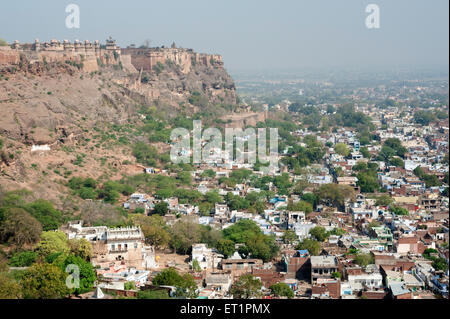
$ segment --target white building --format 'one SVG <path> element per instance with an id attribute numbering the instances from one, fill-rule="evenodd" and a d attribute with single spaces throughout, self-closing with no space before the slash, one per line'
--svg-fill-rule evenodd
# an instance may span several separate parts
<path id="1" fill-rule="evenodd" d="M 218 269 L 218 265 L 221 261 L 224 256 L 220 254 L 215 250 L 208 248 L 206 244 L 194 244 L 192 247 L 192 258 L 191 256 L 192 261 L 192 265 L 195 259 L 202 270 L 207 270 Z"/>
<path id="2" fill-rule="evenodd" d="M 354 275 L 349 275 L 348 277 L 348 281 L 352 290 L 355 291 L 361 290 L 365 287 L 373 289 L 376 288 L 381 288 L 383 285 L 383 278 L 381 274 L 379 273 L 362 273 L 364 274 Z"/>

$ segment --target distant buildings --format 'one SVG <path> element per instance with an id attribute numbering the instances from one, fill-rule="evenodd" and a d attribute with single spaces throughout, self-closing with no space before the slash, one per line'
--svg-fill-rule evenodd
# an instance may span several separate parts
<path id="1" fill-rule="evenodd" d="M 84 238 L 91 242 L 93 249 L 93 255 L 91 262 L 95 265 L 104 266 L 108 266 L 112 263 L 124 262 L 127 266 L 139 269 L 147 269 L 156 267 L 154 248 L 149 246 L 145 246 L 143 233 L 139 227 L 131 227 L 109 228 L 105 226 L 91 227 L 83 227 L 82 221 L 75 222 L 69 222 L 68 227 L 64 230 L 69 238 Z"/>

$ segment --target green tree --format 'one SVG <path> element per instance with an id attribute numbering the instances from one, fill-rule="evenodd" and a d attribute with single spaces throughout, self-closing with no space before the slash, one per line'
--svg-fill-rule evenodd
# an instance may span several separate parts
<path id="1" fill-rule="evenodd" d="M 397 215 L 409 215 L 409 213 L 407 209 L 402 207 L 395 206 L 391 206 L 390 209 L 390 211 Z"/>
<path id="2" fill-rule="evenodd" d="M 242 299 L 248 299 L 260 296 L 260 292 L 262 285 L 261 281 L 250 274 L 245 274 L 240 276 L 238 280 L 233 284 L 230 290 L 230 294 L 233 295 L 233 298 Z"/>
<path id="3" fill-rule="evenodd" d="M 152 284 L 155 285 L 161 286 L 162 285 L 172 286 L 176 286 L 180 284 L 183 280 L 181 275 L 173 268 L 169 268 L 163 270 L 155 276 L 153 280 L 152 279 Z"/>
<path id="4" fill-rule="evenodd" d="M 404 158 L 405 154 L 407 153 L 407 149 L 403 146 L 400 140 L 396 138 L 389 138 L 384 142 L 383 146 L 390 147 L 393 151 L 394 149 L 395 155 L 396 155 L 402 158 Z"/>
<path id="5" fill-rule="evenodd" d="M 75 255 L 80 257 L 88 262 L 91 258 L 93 253 L 93 249 L 91 243 L 87 240 L 84 238 L 80 238 L 82 239 L 69 239 L 67 242 L 71 253 Z"/>
<path id="6" fill-rule="evenodd" d="M 347 232 L 344 229 L 340 228 L 335 228 L 329 233 L 332 235 L 341 236 L 345 234 Z"/>
<path id="7" fill-rule="evenodd" d="M 168 204 L 166 202 L 162 201 L 158 203 L 157 203 L 154 208 L 153 213 L 158 215 L 163 216 L 168 212 Z"/>
<path id="8" fill-rule="evenodd" d="M 23 252 L 18 252 L 13 255 L 10 260 L 9 263 L 12 267 L 28 267 L 32 265 L 36 260 L 38 256 L 36 252 L 32 251 L 21 251 Z"/>
<path id="9" fill-rule="evenodd" d="M 133 223 L 140 226 L 145 238 L 146 243 L 151 245 L 158 249 L 162 247 L 168 247 L 170 240 L 170 235 L 167 229 L 166 224 L 162 216 L 154 214 L 156 215 L 148 216 L 141 215 L 137 216 L 133 216 Z"/>
<path id="10" fill-rule="evenodd" d="M 413 171 L 414 174 L 421 179 L 422 179 L 425 174 L 424 173 L 421 167 L 419 166 L 417 166 Z"/>
<path id="11" fill-rule="evenodd" d="M 250 255 L 254 258 L 259 258 L 266 262 L 274 257 L 278 252 L 278 246 L 272 236 L 264 235 L 257 224 L 251 220 L 241 220 L 231 226 L 226 228 L 222 231 L 225 239 L 229 239 L 236 243 L 245 243 L 238 252 L 242 255 L 246 256 Z"/>
<path id="12" fill-rule="evenodd" d="M 350 154 L 350 150 L 346 144 L 342 143 L 337 143 L 334 148 L 336 152 L 337 153 L 341 155 L 346 157 Z"/>
<path id="13" fill-rule="evenodd" d="M 436 258 L 433 260 L 432 267 L 436 270 L 441 270 L 445 272 L 447 271 L 449 267 L 447 262 L 445 258 L 439 257 L 440 258 Z"/>
<path id="14" fill-rule="evenodd" d="M 394 157 L 390 159 L 390 165 L 402 168 L 406 167 L 405 166 L 404 161 L 400 158 L 398 157 Z"/>
<path id="15" fill-rule="evenodd" d="M 301 199 L 309 203 L 314 207 L 317 205 L 318 201 L 318 200 L 317 196 L 313 193 L 304 193 L 301 195 Z"/>
<path id="16" fill-rule="evenodd" d="M 197 259 L 194 259 L 192 262 L 192 269 L 196 272 L 200 272 L 202 270 L 199 263 Z"/>
<path id="17" fill-rule="evenodd" d="M 246 243 L 249 239 L 252 234 L 258 234 L 262 232 L 259 227 L 254 221 L 250 220 L 240 220 L 231 226 L 224 229 L 223 232 L 224 238 L 229 239 L 237 243 Z"/>
<path id="18" fill-rule="evenodd" d="M 265 235 L 261 233 L 259 234 L 253 234 L 245 244 L 248 249 L 249 253 L 252 258 L 262 259 L 264 263 L 269 261 L 276 256 L 279 250 L 279 247 L 275 241 L 274 237 Z"/>
<path id="19" fill-rule="evenodd" d="M 313 227 L 315 228 L 310 229 L 309 233 L 312 237 L 318 241 L 323 242 L 328 238 L 330 234 L 327 232 L 325 228 L 320 226 Z"/>
<path id="20" fill-rule="evenodd" d="M 52 254 L 57 253 L 67 254 L 71 251 L 68 244 L 66 235 L 62 232 L 58 231 L 48 231 L 42 233 L 41 237 L 41 241 L 39 243 L 37 247 L 37 251 L 39 256 L 46 257 Z"/>
<path id="21" fill-rule="evenodd" d="M 96 279 L 96 274 L 91 263 L 82 258 L 83 257 L 72 255 L 68 255 L 65 259 L 59 266 L 63 272 L 66 272 L 68 265 L 77 265 L 79 272 L 79 288 L 71 288 L 71 292 L 77 295 L 91 291 L 93 288 L 94 283 Z M 67 274 L 72 273 L 70 272 L 74 270 L 68 270 Z"/>
<path id="22" fill-rule="evenodd" d="M 190 185 L 192 181 L 192 178 L 190 172 L 189 172 L 182 171 L 177 174 L 177 178 L 181 181 L 182 184 L 186 185 Z"/>
<path id="23" fill-rule="evenodd" d="M 363 171 L 368 169 L 368 166 L 366 162 L 360 161 L 356 163 L 352 168 L 352 170 L 357 171 Z"/>
<path id="24" fill-rule="evenodd" d="M 137 142 L 133 147 L 132 150 L 133 154 L 138 162 L 145 165 L 154 166 L 156 165 L 158 158 L 158 152 L 156 148 L 145 143 L 141 142 Z"/>
<path id="25" fill-rule="evenodd" d="M 203 177 L 210 178 L 214 178 L 216 175 L 215 171 L 211 169 L 206 169 L 208 170 L 203 171 L 200 176 Z"/>
<path id="26" fill-rule="evenodd" d="M 124 283 L 124 290 L 135 290 L 136 288 L 136 283 L 133 281 L 128 281 Z"/>
<path id="27" fill-rule="evenodd" d="M 363 267 L 365 267 L 370 264 L 373 264 L 374 262 L 374 256 L 370 253 L 358 253 L 354 258 L 354 262 L 359 265 Z"/>
<path id="28" fill-rule="evenodd" d="M 164 199 L 172 197 L 173 193 L 174 195 L 174 190 L 172 188 L 168 187 L 164 188 L 162 188 L 157 190 L 155 194 L 158 198 Z"/>
<path id="29" fill-rule="evenodd" d="M 378 159 L 385 162 L 389 162 L 390 158 L 396 155 L 396 151 L 390 147 L 386 145 L 383 145 L 379 153 L 378 154 Z"/>
<path id="30" fill-rule="evenodd" d="M 241 183 L 248 179 L 252 173 L 252 171 L 247 169 L 239 169 L 237 170 L 233 170 L 230 175 L 230 178 L 234 180 L 237 183 Z"/>
<path id="31" fill-rule="evenodd" d="M 357 185 L 361 187 L 361 192 L 368 193 L 372 193 L 379 189 L 379 185 L 376 173 L 372 171 L 368 170 L 369 171 L 365 171 L 358 173 L 357 178 L 358 178 Z"/>
<path id="32" fill-rule="evenodd" d="M 313 211 L 313 205 L 310 203 L 306 201 L 302 200 L 299 201 L 295 203 L 292 202 L 292 201 L 288 203 L 287 210 L 290 211 L 301 211 L 305 213 L 305 216 Z"/>
<path id="33" fill-rule="evenodd" d="M 51 202 L 41 199 L 39 199 L 31 203 L 26 206 L 26 210 L 41 223 L 44 231 L 57 229 L 61 224 L 62 212 L 56 210 Z"/>
<path id="34" fill-rule="evenodd" d="M 173 268 L 165 269 L 157 275 L 155 277 L 152 282 L 152 284 L 160 286 L 164 285 L 176 287 L 176 293 L 177 297 L 196 298 L 197 294 L 198 296 L 197 290 L 198 288 L 193 277 L 189 274 L 181 275 Z"/>
<path id="35" fill-rule="evenodd" d="M 199 207 L 199 211 L 202 216 L 210 216 L 211 214 L 212 208 L 213 210 L 214 205 L 208 202 L 204 202 L 200 203 L 198 207 Z"/>
<path id="36" fill-rule="evenodd" d="M 208 225 L 199 225 L 200 238 L 200 242 L 208 245 L 208 247 L 217 247 L 218 241 L 222 239 L 222 232 L 219 230 Z"/>
<path id="37" fill-rule="evenodd" d="M 62 271 L 58 266 L 46 263 L 36 263 L 28 269 L 22 277 L 21 281 L 23 298 L 28 299 L 56 299 L 65 297 L 69 294 L 69 290 L 66 285 L 66 278 L 67 274 Z"/>
<path id="38" fill-rule="evenodd" d="M 19 284 L 13 279 L 9 277 L 5 274 L 4 273 L 0 273 L 0 299 L 20 299 L 22 295 L 21 292 L 21 288 Z"/>
<path id="39" fill-rule="evenodd" d="M 298 236 L 296 235 L 295 231 L 291 230 L 286 230 L 283 235 L 283 242 L 287 244 L 293 243 L 294 242 L 298 240 Z"/>
<path id="40" fill-rule="evenodd" d="M 423 110 L 419 110 L 414 113 L 414 121 L 419 124 L 426 126 L 433 122 L 437 120 L 436 115 L 431 112 Z"/>
<path id="41" fill-rule="evenodd" d="M 432 175 L 424 174 L 422 178 L 422 179 L 425 183 L 427 188 L 439 186 L 441 185 L 441 183 L 437 177 L 436 175 Z"/>
<path id="42" fill-rule="evenodd" d="M 194 203 L 199 203 L 202 197 L 202 194 L 196 190 L 185 189 L 183 188 L 179 188 L 177 189 L 176 189 L 173 196 L 178 198 L 180 203 L 184 204 L 187 203 L 196 204 Z"/>
<path id="43" fill-rule="evenodd" d="M 360 149 L 360 153 L 362 154 L 364 158 L 366 158 L 370 159 L 371 155 L 367 147 L 361 147 Z"/>
<path id="44" fill-rule="evenodd" d="M 2 241 L 17 245 L 19 248 L 27 244 L 34 244 L 39 240 L 42 230 L 41 223 L 23 209 L 14 207 L 6 210 L 2 221 L 0 221 L 0 237 Z"/>
<path id="45" fill-rule="evenodd" d="M 297 181 L 294 186 L 293 189 L 293 193 L 298 195 L 302 195 L 305 189 L 311 186 L 307 181 L 307 180 L 302 179 L 298 181 Z"/>
<path id="46" fill-rule="evenodd" d="M 138 207 L 134 209 L 133 213 L 138 214 L 144 214 L 145 212 L 145 208 L 143 207 Z"/>
<path id="47" fill-rule="evenodd" d="M 217 249 L 220 253 L 224 255 L 225 258 L 227 258 L 233 255 L 235 251 L 235 244 L 232 240 L 226 239 L 222 239 L 218 241 L 217 245 Z"/>
<path id="48" fill-rule="evenodd" d="M 190 250 L 193 244 L 200 242 L 201 234 L 200 225 L 196 223 L 189 218 L 184 218 L 174 224 L 170 231 L 171 235 L 171 239 L 170 244 L 177 252 L 185 254 Z"/>
<path id="49" fill-rule="evenodd" d="M 326 184 L 321 186 L 317 189 L 314 192 L 320 202 L 337 207 L 343 207 L 346 200 L 354 200 L 355 196 L 355 192 L 353 188 L 347 185 L 330 184 Z"/>
<path id="50" fill-rule="evenodd" d="M 166 290 L 162 289 L 160 290 L 144 290 L 138 291 L 137 299 L 170 299 Z"/>
<path id="51" fill-rule="evenodd" d="M 392 204 L 393 200 L 389 195 L 384 194 L 382 195 L 377 197 L 376 200 L 376 205 L 379 206 L 390 206 L 388 205 Z"/>
<path id="52" fill-rule="evenodd" d="M 288 297 L 289 299 L 294 297 L 294 293 L 290 287 L 285 283 L 280 282 L 270 286 L 270 289 L 273 295 L 280 297 L 281 296 Z"/>
<path id="53" fill-rule="evenodd" d="M 222 198 L 217 191 L 208 191 L 204 196 L 206 202 L 213 204 L 222 202 L 223 200 Z"/>
<path id="54" fill-rule="evenodd" d="M 436 249 L 430 248 L 426 248 L 428 249 L 425 249 L 423 254 L 422 254 L 424 258 L 431 260 L 434 258 L 430 255 L 433 254 L 438 254 L 438 250 Z"/>
<path id="55" fill-rule="evenodd" d="M 343 276 L 342 275 L 338 270 L 337 272 L 333 272 L 332 274 L 333 278 L 338 279 L 339 279 Z"/>
<path id="56" fill-rule="evenodd" d="M 95 189 L 88 187 L 83 187 L 79 189 L 78 194 L 82 199 L 95 199 L 98 197 L 98 193 Z"/>
<path id="57" fill-rule="evenodd" d="M 309 254 L 315 256 L 319 255 L 321 246 L 319 241 L 315 240 L 306 238 L 297 245 L 296 248 L 298 250 L 308 250 Z"/>

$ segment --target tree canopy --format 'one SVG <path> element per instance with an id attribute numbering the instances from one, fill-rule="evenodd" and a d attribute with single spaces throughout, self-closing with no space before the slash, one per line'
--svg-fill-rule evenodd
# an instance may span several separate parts
<path id="1" fill-rule="evenodd" d="M 307 238 L 303 240 L 296 246 L 297 251 L 298 250 L 304 250 L 304 249 L 308 250 L 309 254 L 315 256 L 319 255 L 321 246 L 319 242 L 316 240 Z"/>
<path id="2" fill-rule="evenodd" d="M 42 227 L 39 221 L 22 208 L 13 207 L 6 210 L 2 221 L 0 221 L 0 237 L 2 241 L 11 243 L 21 247 L 27 244 L 34 244 L 38 242 L 42 231 Z"/>
<path id="3" fill-rule="evenodd" d="M 320 202 L 337 207 L 343 207 L 346 200 L 354 200 L 355 196 L 355 192 L 353 188 L 347 185 L 340 185 L 331 183 L 329 184 L 325 184 L 321 186 L 317 189 L 314 192 Z"/>
<path id="4" fill-rule="evenodd" d="M 294 297 L 294 293 L 290 287 L 285 283 L 281 282 L 275 284 L 270 286 L 270 289 L 273 295 L 274 294 L 276 296 L 282 296 L 290 298 L 292 298 Z"/>
<path id="5" fill-rule="evenodd" d="M 248 299 L 260 296 L 260 292 L 262 285 L 261 281 L 250 274 L 245 274 L 240 276 L 238 280 L 231 286 L 230 292 L 233 296 L 233 298 L 242 299 Z"/>
<path id="6" fill-rule="evenodd" d="M 165 269 L 155 276 L 152 282 L 152 284 L 160 286 L 174 286 L 177 288 L 176 293 L 177 297 L 195 298 L 197 295 L 197 290 L 198 288 L 192 275 L 188 274 L 181 275 L 173 268 Z"/>
<path id="7" fill-rule="evenodd" d="M 56 299 L 65 297 L 69 294 L 69 290 L 66 285 L 66 279 L 67 273 L 64 273 L 58 266 L 47 263 L 36 263 L 28 269 L 22 277 L 21 281 L 23 298 L 28 299 Z"/>

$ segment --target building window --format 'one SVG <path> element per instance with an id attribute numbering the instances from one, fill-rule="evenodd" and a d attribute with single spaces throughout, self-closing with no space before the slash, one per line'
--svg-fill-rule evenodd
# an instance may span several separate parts
<path id="1" fill-rule="evenodd" d="M 134 248 L 137 249 L 138 245 L 137 243 L 134 243 Z"/>

